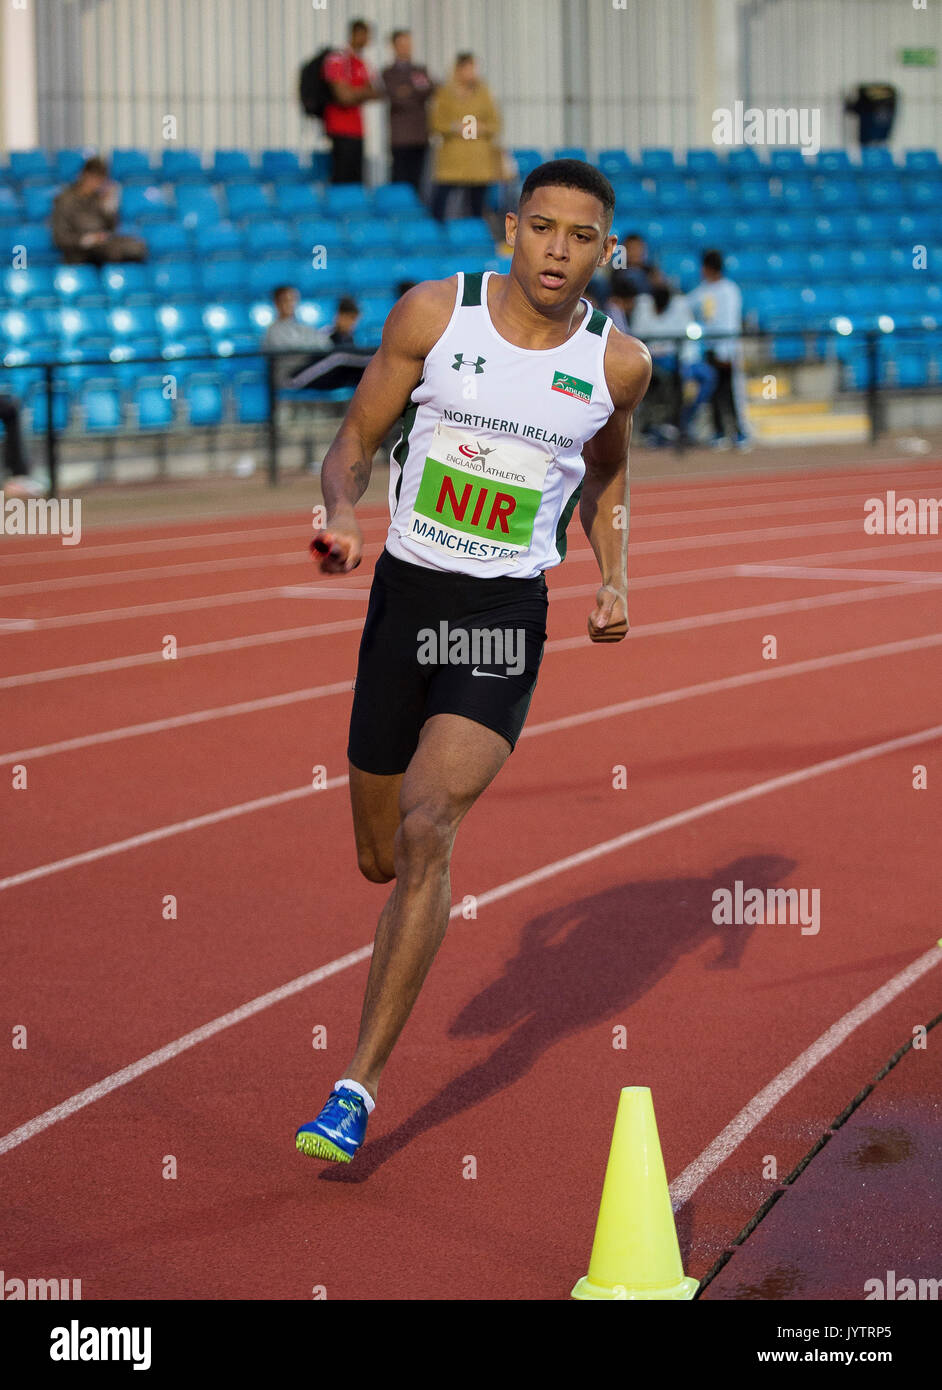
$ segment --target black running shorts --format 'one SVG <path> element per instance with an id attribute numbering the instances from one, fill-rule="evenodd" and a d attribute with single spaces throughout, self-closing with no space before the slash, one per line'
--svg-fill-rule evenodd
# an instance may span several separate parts
<path id="1" fill-rule="evenodd" d="M 348 747 L 348 758 L 357 769 L 382 776 L 403 773 L 418 745 L 422 725 L 431 716 L 444 713 L 461 715 L 495 730 L 514 748 L 529 709 L 543 652 L 548 599 L 545 575 L 529 578 L 486 578 L 437 571 L 402 561 L 384 549 L 376 564 L 360 647 Z"/>

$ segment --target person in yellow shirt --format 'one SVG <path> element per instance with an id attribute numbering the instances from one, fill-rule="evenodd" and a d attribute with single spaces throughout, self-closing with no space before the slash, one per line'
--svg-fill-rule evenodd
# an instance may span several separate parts
<path id="1" fill-rule="evenodd" d="M 450 195 L 456 191 L 460 193 L 470 216 L 478 217 L 483 214 L 485 192 L 488 185 L 500 180 L 500 154 L 498 142 L 501 126 L 499 109 L 487 85 L 479 76 L 474 54 L 460 53 L 456 59 L 452 79 L 437 90 L 429 107 L 429 130 L 439 138 L 433 170 L 432 216 L 443 222 Z"/>

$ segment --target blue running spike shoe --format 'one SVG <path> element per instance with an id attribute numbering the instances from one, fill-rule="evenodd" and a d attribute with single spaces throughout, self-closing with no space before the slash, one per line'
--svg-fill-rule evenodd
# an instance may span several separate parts
<path id="1" fill-rule="evenodd" d="M 325 1106 L 315 1120 L 299 1128 L 296 1133 L 296 1148 L 307 1155 L 329 1160 L 348 1163 L 364 1141 L 368 1114 L 364 1101 L 358 1094 L 346 1088 L 332 1091 Z"/>

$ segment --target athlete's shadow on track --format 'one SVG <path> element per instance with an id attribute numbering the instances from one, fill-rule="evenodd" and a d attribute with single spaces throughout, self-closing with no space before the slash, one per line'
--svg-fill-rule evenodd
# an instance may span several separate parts
<path id="1" fill-rule="evenodd" d="M 631 882 L 532 918 L 523 930 L 520 947 L 503 974 L 468 1003 L 449 1028 L 449 1036 L 459 1038 L 496 1034 L 511 1026 L 513 1030 L 488 1058 L 454 1078 L 397 1128 L 366 1145 L 350 1167 L 325 1169 L 320 1180 L 361 1183 L 414 1139 L 521 1079 L 545 1050 L 566 1036 L 613 1017 L 643 996 L 683 956 L 715 937 L 720 947 L 709 968 L 736 969 L 753 926 L 716 926 L 712 920 L 714 889 L 731 888 L 738 878 L 749 888 L 773 888 L 794 870 L 796 862 L 781 855 L 752 855 L 718 869 L 712 877 Z"/>

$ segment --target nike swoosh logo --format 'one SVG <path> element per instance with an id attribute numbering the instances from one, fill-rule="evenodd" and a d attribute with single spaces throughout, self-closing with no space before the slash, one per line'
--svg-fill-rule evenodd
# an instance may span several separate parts
<path id="1" fill-rule="evenodd" d="M 510 677 L 506 675 L 502 675 L 498 673 L 482 672 L 475 667 L 472 671 L 472 676 L 487 677 L 505 679 Z"/>

